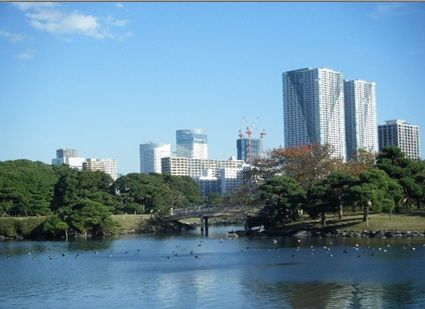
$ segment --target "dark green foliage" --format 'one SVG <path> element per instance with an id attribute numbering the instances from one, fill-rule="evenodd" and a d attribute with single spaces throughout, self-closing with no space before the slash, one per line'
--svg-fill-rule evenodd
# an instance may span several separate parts
<path id="1" fill-rule="evenodd" d="M 203 198 L 201 194 L 199 186 L 191 177 L 187 176 L 180 176 L 162 175 L 165 182 L 170 188 L 177 198 L 174 206 L 178 208 L 202 204 Z"/>
<path id="2" fill-rule="evenodd" d="M 101 235 L 107 235 L 112 234 L 117 227 L 116 223 L 112 220 L 109 210 L 106 206 L 96 202 L 86 199 L 85 200 L 81 200 L 74 204 L 71 211 L 65 220 L 73 230 L 78 232 L 82 234 Z"/>
<path id="3" fill-rule="evenodd" d="M 46 217 L 27 217 L 23 218 L 9 217 L 0 217 L 0 235 L 8 237 L 20 237 L 29 238 L 33 232 L 39 228 L 43 223 L 46 219 Z"/>
<path id="4" fill-rule="evenodd" d="M 273 178 L 267 181 L 260 187 L 261 195 L 261 199 L 265 204 L 263 211 L 269 217 L 271 225 L 279 226 L 285 224 L 288 220 L 292 221 L 298 219 L 298 211 L 305 201 L 305 192 L 295 180 L 286 176 L 274 176 Z"/>
<path id="5" fill-rule="evenodd" d="M 222 196 L 218 193 L 214 192 L 207 197 L 207 202 L 206 200 L 207 205 L 211 205 L 211 206 L 215 205 L 219 205 L 222 204 L 223 200 Z"/>
<path id="6" fill-rule="evenodd" d="M 52 216 L 45 221 L 44 222 L 41 227 L 41 233 L 45 236 L 49 238 L 64 238 L 65 234 L 69 227 L 67 223 L 63 221 L 57 216 Z"/>
<path id="7" fill-rule="evenodd" d="M 364 208 L 364 216 L 363 220 L 367 221 L 368 214 L 370 208 L 379 211 L 386 210 L 391 211 L 395 206 L 403 197 L 402 188 L 396 181 L 392 179 L 383 171 L 379 169 L 371 169 L 359 175 L 361 176 L 357 183 L 350 188 L 350 195 L 352 202 Z"/>
<path id="8" fill-rule="evenodd" d="M 149 175 L 136 173 L 132 173 L 121 177 L 114 183 L 114 189 L 124 205 L 137 204 L 149 211 L 165 207 L 173 207 L 173 196 L 171 190 L 165 183 L 160 175 L 154 175 L 156 174 Z"/>
<path id="9" fill-rule="evenodd" d="M 407 158 L 405 154 L 397 147 L 389 147 L 382 151 L 377 158 L 377 167 L 386 172 L 389 176 L 397 181 L 403 188 L 404 197 L 400 204 L 407 206 L 414 205 L 420 207 L 424 198 L 425 188 L 424 184 L 425 166 L 425 162 L 418 160 L 414 160 Z"/>
<path id="10" fill-rule="evenodd" d="M 120 200 L 123 206 L 120 212 L 132 212 L 133 209 L 144 209 L 149 212 L 154 210 L 186 207 L 187 206 L 198 205 L 202 203 L 202 197 L 198 186 L 192 178 L 186 177 L 152 174 L 148 174 L 131 173 L 116 180 L 113 188 Z M 139 208 L 135 207 L 139 204 Z"/>
<path id="11" fill-rule="evenodd" d="M 57 180 L 56 175 L 51 166 L 40 162 L 34 162 L 27 160 L 17 160 L 13 161 L 8 161 L 0 162 L 0 215 L 24 216 L 45 215 L 51 213 L 50 204 L 53 198 L 53 187 Z"/>

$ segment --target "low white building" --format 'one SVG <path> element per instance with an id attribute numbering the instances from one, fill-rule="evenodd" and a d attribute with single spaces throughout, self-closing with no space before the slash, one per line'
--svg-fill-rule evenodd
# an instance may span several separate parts
<path id="1" fill-rule="evenodd" d="M 100 159 L 90 158 L 83 162 L 83 170 L 100 171 L 102 171 L 111 176 L 114 181 L 117 179 L 118 172 L 117 167 L 117 161 L 113 159 Z"/>
<path id="2" fill-rule="evenodd" d="M 161 159 L 165 157 L 171 157 L 171 144 L 165 144 L 161 145 L 150 142 L 151 143 L 139 144 L 140 164 L 140 173 L 162 173 L 161 163 Z"/>
<path id="3" fill-rule="evenodd" d="M 86 159 L 82 157 L 79 157 L 76 149 L 59 149 L 57 150 L 56 151 L 56 158 L 52 159 L 52 165 L 67 165 L 72 168 L 80 170 L 82 170 L 83 166 L 83 163 Z"/>

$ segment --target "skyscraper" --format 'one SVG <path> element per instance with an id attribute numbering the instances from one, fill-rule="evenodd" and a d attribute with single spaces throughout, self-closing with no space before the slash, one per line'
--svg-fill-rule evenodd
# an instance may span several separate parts
<path id="1" fill-rule="evenodd" d="M 140 173 L 161 173 L 161 159 L 165 157 L 171 157 L 171 145 L 167 144 L 161 145 L 150 142 L 151 143 L 140 144 L 139 148 L 140 160 Z"/>
<path id="2" fill-rule="evenodd" d="M 326 68 L 304 68 L 283 73 L 283 99 L 285 147 L 297 146 L 311 144 L 328 144 L 332 146 L 334 151 L 335 156 L 345 158 L 346 154 L 344 115 L 344 102 L 343 79 L 342 73 Z"/>
<path id="3" fill-rule="evenodd" d="M 183 157 L 199 159 L 208 159 L 208 151 L 207 136 L 204 129 L 186 129 L 184 130 L 176 130 L 177 157 Z"/>
<path id="4" fill-rule="evenodd" d="M 395 146 L 400 148 L 406 155 L 408 157 L 412 159 L 420 159 L 420 148 L 419 127 L 416 125 L 412 125 L 407 123 L 403 120 L 389 120 L 383 125 L 378 125 L 379 147 L 379 151 L 381 151 L 385 148 L 391 146 Z"/>
<path id="5" fill-rule="evenodd" d="M 261 138 L 257 139 L 239 138 L 237 141 L 237 159 L 239 160 L 243 160 L 247 163 L 253 163 L 248 161 L 252 160 L 256 160 L 255 159 L 260 157 L 263 153 L 263 139 Z M 251 152 L 251 156 L 249 156 L 249 152 Z"/>
<path id="6" fill-rule="evenodd" d="M 346 141 L 347 153 L 347 159 L 351 159 L 359 149 L 363 149 L 372 152 L 377 152 L 378 149 L 376 114 L 376 87 L 374 82 L 369 82 L 361 80 L 351 80 L 349 81 L 344 81 L 345 118 Z"/>

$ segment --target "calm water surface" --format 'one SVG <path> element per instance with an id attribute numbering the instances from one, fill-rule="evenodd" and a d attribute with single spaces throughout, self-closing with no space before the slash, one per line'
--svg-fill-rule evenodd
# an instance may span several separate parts
<path id="1" fill-rule="evenodd" d="M 353 239 L 307 238 L 298 240 L 294 238 L 243 238 L 229 239 L 226 232 L 238 227 L 211 228 L 209 237 L 202 236 L 198 230 L 177 236 L 128 236 L 117 239 L 62 242 L 45 242 L 13 241 L 0 243 L 0 308 L 114 308 L 118 307 L 145 308 L 300 308 L 425 308 L 425 239 Z"/>

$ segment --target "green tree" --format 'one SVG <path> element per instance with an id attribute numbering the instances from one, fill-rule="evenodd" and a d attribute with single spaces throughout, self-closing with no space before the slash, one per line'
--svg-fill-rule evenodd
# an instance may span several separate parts
<path id="1" fill-rule="evenodd" d="M 292 178 L 285 176 L 274 176 L 273 178 L 267 181 L 260 187 L 261 199 L 264 202 L 265 206 L 263 210 L 269 218 L 272 225 L 281 225 L 290 220 L 292 221 L 297 219 L 299 209 L 305 200 L 305 192 L 299 184 Z"/>
<path id="2" fill-rule="evenodd" d="M 53 198 L 53 186 L 58 179 L 51 166 L 40 162 L 35 162 L 27 160 L 16 160 L 0 162 L 0 211 L 2 215 L 23 216 L 46 215 L 51 213 L 50 208 L 50 204 Z"/>
<path id="3" fill-rule="evenodd" d="M 110 215 L 109 209 L 105 206 L 99 203 L 86 199 L 77 202 L 76 204 L 72 205 L 72 210 L 66 220 L 69 225 L 73 230 L 83 234 L 90 234 L 95 236 L 112 234 L 114 230 L 117 226 L 113 220 Z"/>
<path id="4" fill-rule="evenodd" d="M 174 207 L 180 208 L 190 206 L 198 205 L 202 204 L 203 198 L 199 186 L 191 177 L 187 176 L 162 175 L 163 179 L 175 196 L 174 199 L 175 200 Z"/>
<path id="5" fill-rule="evenodd" d="M 410 159 L 397 147 L 387 147 L 377 156 L 377 164 L 378 168 L 386 172 L 390 177 L 394 179 L 402 186 L 404 195 L 401 204 L 406 205 L 414 204 L 419 208 L 424 197 L 424 189 L 421 184 L 425 170 L 425 164 L 423 161 Z M 400 209 L 397 206 L 397 211 Z"/>
<path id="6" fill-rule="evenodd" d="M 346 201 L 347 197 L 348 189 L 355 183 L 356 179 L 355 177 L 348 173 L 339 171 L 334 171 L 327 176 L 324 182 L 325 186 L 327 186 L 327 192 L 326 196 L 329 202 L 336 203 L 336 208 L 338 209 L 338 213 L 339 219 L 342 219 L 344 202 Z"/>
<path id="7" fill-rule="evenodd" d="M 313 219 L 320 215 L 321 221 L 323 226 L 326 227 L 326 212 L 334 210 L 332 206 L 332 202 L 330 199 L 329 194 L 330 190 L 328 185 L 323 182 L 321 182 L 311 186 L 307 192 L 306 203 L 304 206 L 304 208 Z"/>
<path id="8" fill-rule="evenodd" d="M 402 190 L 401 186 L 387 175 L 384 171 L 377 169 L 371 169 L 361 174 L 358 182 L 350 188 L 350 195 L 352 202 L 362 207 L 363 207 L 363 220 L 368 227 L 368 221 L 369 209 L 372 208 L 379 212 L 382 209 L 391 211 L 400 200 L 402 197 Z"/>
<path id="9" fill-rule="evenodd" d="M 116 193 L 124 205 L 133 204 L 138 204 L 145 208 L 147 211 L 173 207 L 174 206 L 173 195 L 171 189 L 166 184 L 160 175 L 149 175 L 136 173 L 132 173 L 118 178 L 114 184 L 113 189 Z"/>
<path id="10" fill-rule="evenodd" d="M 69 227 L 67 223 L 63 221 L 57 216 L 52 216 L 46 220 L 42 225 L 41 230 L 42 228 L 42 233 L 49 238 L 62 238 L 67 236 L 67 232 Z"/>
<path id="11" fill-rule="evenodd" d="M 218 193 L 217 192 L 213 192 L 207 197 L 207 201 L 206 201 L 208 205 L 218 205 L 222 204 L 223 200 L 222 196 Z"/>

